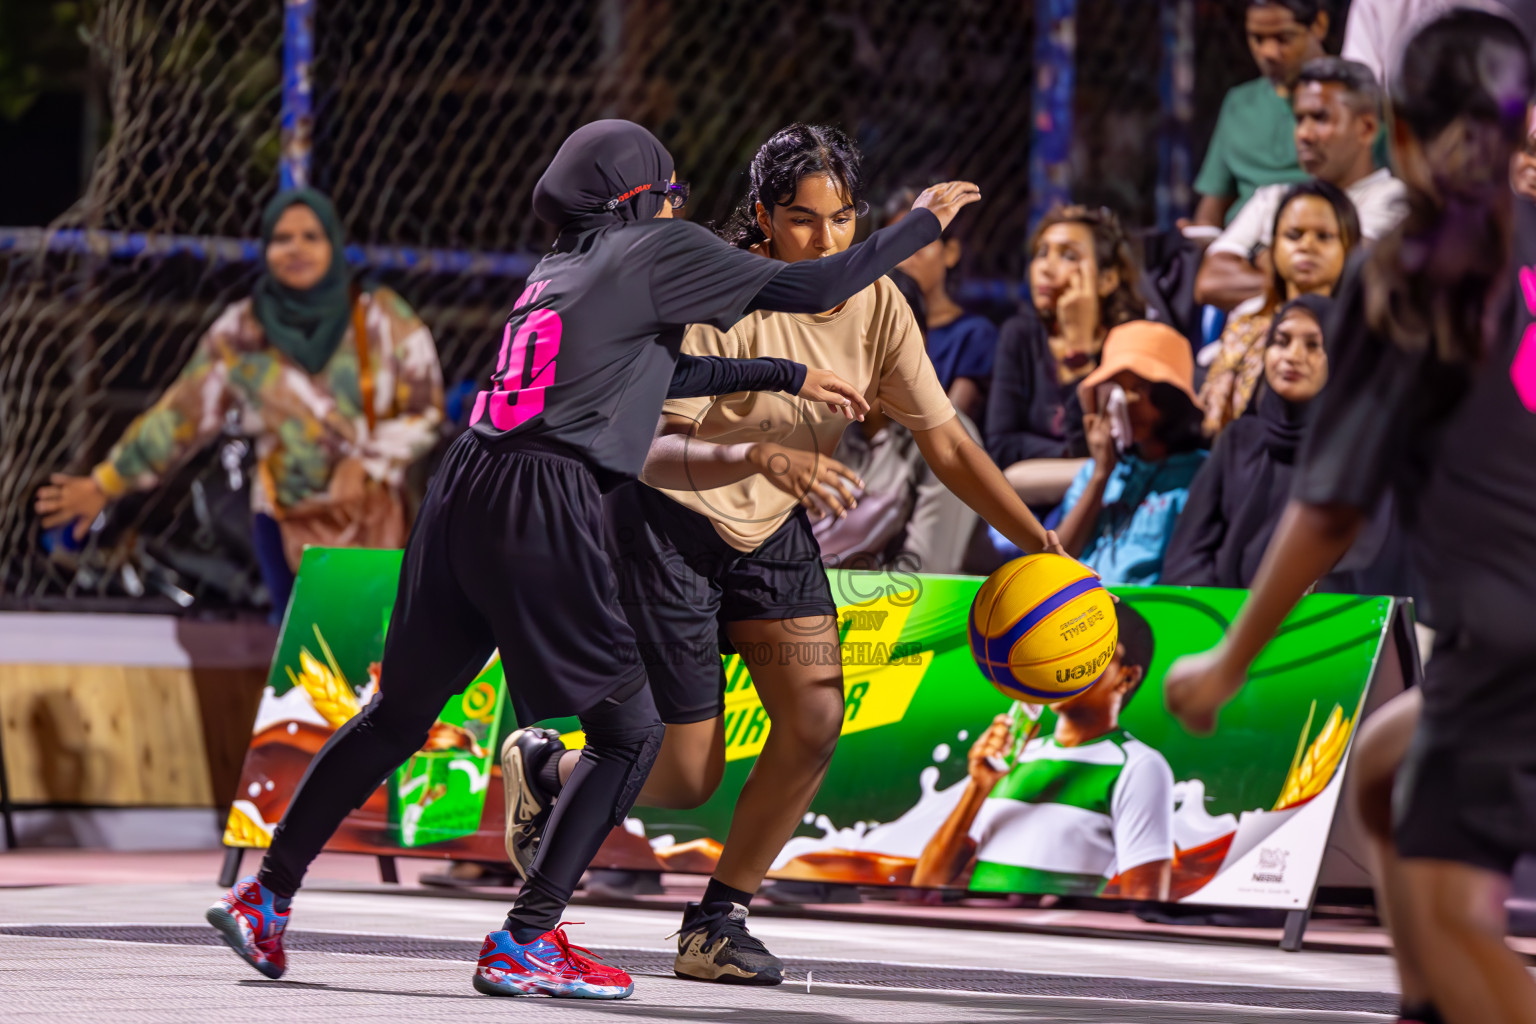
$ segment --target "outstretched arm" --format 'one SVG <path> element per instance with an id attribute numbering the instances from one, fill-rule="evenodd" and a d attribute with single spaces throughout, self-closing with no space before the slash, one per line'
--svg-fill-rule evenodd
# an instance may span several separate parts
<path id="1" fill-rule="evenodd" d="M 981 198 L 978 187 L 968 182 L 949 182 L 929 188 L 919 196 L 910 215 L 835 256 L 787 264 L 755 294 L 746 309 L 806 313 L 817 313 L 832 309 L 890 272 L 901 262 L 938 239 L 960 209 Z"/>
<path id="2" fill-rule="evenodd" d="M 986 521 L 1024 551 L 1034 553 L 1048 550 L 1064 554 L 1054 536 L 1042 527 L 992 460 L 970 436 L 956 416 L 937 427 L 913 432 L 913 436 L 925 460 L 939 480 Z"/>
<path id="3" fill-rule="evenodd" d="M 224 413 L 231 401 L 219 347 L 223 331 L 232 329 L 234 313 L 227 309 L 200 341 L 190 361 L 152 407 L 137 417 L 101 463 L 85 478 L 56 473 L 36 493 L 35 508 L 46 529 L 74 521 L 74 537 L 81 539 L 107 502 L 131 490 L 151 490 L 169 470 L 216 435 L 224 425 Z"/>

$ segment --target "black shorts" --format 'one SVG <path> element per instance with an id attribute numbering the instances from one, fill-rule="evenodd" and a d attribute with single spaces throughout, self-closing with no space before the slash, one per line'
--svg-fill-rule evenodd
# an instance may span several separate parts
<path id="1" fill-rule="evenodd" d="M 1453 861 L 1508 875 L 1521 853 L 1536 852 L 1536 749 L 1530 741 L 1536 726 L 1536 656 L 1529 652 L 1505 650 L 1452 630 L 1437 636 L 1435 653 L 1426 668 L 1422 717 L 1394 788 L 1394 839 L 1401 856 Z"/>
<path id="2" fill-rule="evenodd" d="M 406 549 L 385 651 L 391 686 L 440 704 L 463 689 L 499 649 L 512 703 L 520 724 L 585 712 L 607 698 L 624 699 L 645 684 L 632 630 L 619 605 L 617 581 L 602 541 L 601 495 L 591 472 L 579 458 L 549 450 L 489 451 L 472 431 L 454 441 L 432 481 Z"/>
<path id="3" fill-rule="evenodd" d="M 626 484 L 604 497 L 605 534 L 619 580 L 620 601 L 639 642 L 639 649 L 662 720 L 672 725 L 704 721 L 723 714 L 725 682 L 720 654 L 731 650 L 724 626 L 730 622 L 823 616 L 835 620 L 837 612 L 817 543 L 804 509 L 799 507 L 758 549 L 745 554 L 723 541 L 710 520 L 644 484 Z"/>

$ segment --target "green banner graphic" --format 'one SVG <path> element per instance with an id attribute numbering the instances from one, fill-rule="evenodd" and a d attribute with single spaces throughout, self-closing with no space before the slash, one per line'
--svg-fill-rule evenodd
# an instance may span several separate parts
<path id="1" fill-rule="evenodd" d="M 834 571 L 846 697 L 843 735 L 820 793 L 800 830 L 774 861 L 774 877 L 863 885 L 959 886 L 972 890 L 1179 899 L 1203 904 L 1295 908 L 1309 903 L 1337 803 L 1349 746 L 1392 614 L 1392 599 L 1325 595 L 1307 597 L 1254 666 L 1249 687 L 1223 713 L 1216 736 L 1191 737 L 1163 711 L 1161 677 L 1179 655 L 1208 649 L 1220 639 L 1245 596 L 1242 592 L 1163 587 L 1117 588 L 1122 641 L 1114 699 L 1095 686 L 1096 703 L 1037 709 L 1014 703 L 987 684 L 971 658 L 966 621 L 980 578 Z M 310 549 L 305 555 L 224 839 L 232 846 L 265 846 L 308 762 L 327 737 L 372 697 L 399 569 L 399 552 Z M 496 751 L 512 723 L 498 658 L 463 693 L 450 700 L 425 745 L 339 831 L 328 849 L 502 860 L 503 795 Z M 689 812 L 638 807 L 604 845 L 597 866 L 709 872 L 718 858 L 736 796 L 772 728 L 738 655 L 726 658 L 726 776 L 711 800 Z M 816 658 L 815 648 L 787 643 L 771 655 L 786 659 Z M 581 744 L 578 722 L 551 722 L 572 746 Z"/>

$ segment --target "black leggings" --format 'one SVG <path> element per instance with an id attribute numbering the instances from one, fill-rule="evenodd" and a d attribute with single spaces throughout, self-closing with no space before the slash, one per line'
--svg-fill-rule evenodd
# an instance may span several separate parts
<path id="1" fill-rule="evenodd" d="M 553 811 L 538 856 L 509 916 L 515 921 L 543 932 L 555 926 L 586 868 L 611 829 L 623 823 L 658 752 L 664 730 L 648 687 L 642 686 L 626 698 L 610 698 L 580 716 L 587 744 Z M 335 733 L 312 761 L 275 835 L 257 878 L 280 896 L 293 896 L 308 867 L 347 814 L 361 805 L 389 774 L 423 745 L 439 709 L 401 709 L 405 702 L 386 700 L 382 694 Z"/>
<path id="2" fill-rule="evenodd" d="M 590 472 L 572 458 L 537 452 L 489 453 L 468 433 L 455 442 L 434 480 L 406 550 L 380 672 L 380 690 L 368 707 L 337 731 L 312 761 L 279 826 L 257 877 L 280 896 L 292 896 L 315 856 L 349 812 L 360 806 L 393 770 L 420 748 L 448 698 L 464 690 L 498 648 L 503 654 L 509 694 L 520 723 L 577 713 L 587 735 L 587 748 L 547 826 L 540 853 L 511 915 L 516 924 L 544 931 L 555 925 L 580 877 L 612 827 L 622 824 L 656 755 L 664 730 L 634 649 L 633 635 L 618 605 L 616 580 L 602 547 L 599 496 Z"/>

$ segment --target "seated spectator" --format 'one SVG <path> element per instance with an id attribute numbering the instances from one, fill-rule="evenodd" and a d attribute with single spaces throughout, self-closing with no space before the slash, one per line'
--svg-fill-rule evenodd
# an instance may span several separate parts
<path id="1" fill-rule="evenodd" d="M 1304 431 L 1309 405 L 1327 381 L 1328 363 L 1323 331 L 1332 300 L 1321 295 L 1304 295 L 1286 303 L 1276 315 L 1264 347 L 1264 380 L 1255 415 L 1245 415 L 1232 422 L 1216 441 L 1210 458 L 1193 481 L 1186 507 L 1175 529 L 1167 551 L 1162 580 L 1166 584 L 1249 588 L 1288 499 L 1294 461 Z"/>
<path id="2" fill-rule="evenodd" d="M 949 293 L 948 275 L 960 262 L 963 247 L 952 224 L 945 237 L 928 245 L 898 266 L 914 283 L 921 292 L 926 350 L 940 381 L 958 411 L 973 420 L 981 417 L 991 377 L 998 334 L 996 326 L 987 317 L 967 312 Z M 887 204 L 887 223 L 894 224 L 909 212 L 920 190 L 903 188 Z"/>
<path id="3" fill-rule="evenodd" d="M 1200 415 L 1193 388 L 1193 361 L 1187 339 L 1167 325 L 1137 320 L 1115 328 L 1106 339 L 1101 366 L 1079 384 L 1090 458 L 1074 479 L 1062 504 L 1062 521 L 1056 532 L 1065 550 L 1099 573 L 1106 584 L 1153 584 L 1160 580 L 1165 552 L 1193 479 L 1208 454 L 1201 448 Z"/>
<path id="4" fill-rule="evenodd" d="M 1051 210 L 1041 221 L 1030 244 L 1029 280 L 1032 303 L 1001 326 L 986 419 L 986 448 L 1027 504 L 1048 509 L 1059 502 L 1088 454 L 1076 385 L 1097 366 L 1106 333 L 1116 326 L 1145 316 L 1145 304 L 1139 291 L 1137 266 L 1127 237 L 1112 212 L 1069 205 Z"/>
<path id="5" fill-rule="evenodd" d="M 942 574 L 959 574 L 980 517 L 940 481 L 923 457 L 911 432 L 875 408 L 860 422 L 845 430 L 832 457 L 864 481 L 855 505 L 842 517 L 825 516 L 812 524 L 825 562 L 831 567 L 866 569 L 896 569 Z M 961 422 L 974 438 L 976 429 L 962 413 Z"/>
<path id="6" fill-rule="evenodd" d="M 147 490 L 224 428 L 227 413 L 238 413 L 243 430 L 254 436 L 259 463 L 252 490 L 254 542 L 259 565 L 277 615 L 286 607 L 301 553 L 305 545 L 402 547 L 407 536 L 402 484 L 406 469 L 434 446 L 444 403 L 441 371 L 432 335 L 400 296 L 386 288 L 368 290 L 355 281 L 345 261 L 341 224 L 329 199 L 311 189 L 283 191 L 267 205 L 262 222 L 265 267 L 249 297 L 229 305 L 207 330 L 188 365 L 153 406 L 134 420 L 106 458 L 84 478 L 57 474 L 38 492 L 36 507 L 47 528 L 74 521 L 76 537 L 82 536 L 107 502 L 131 490 Z"/>
<path id="7" fill-rule="evenodd" d="M 1320 0 L 1246 0 L 1245 27 L 1249 48 L 1262 77 L 1231 88 L 1225 96 L 1204 162 L 1193 186 L 1200 197 L 1193 220 L 1196 225 L 1219 227 L 1233 219 L 1257 188 L 1270 184 L 1299 182 L 1308 176 L 1299 166 L 1293 138 L 1293 117 L 1290 105 L 1291 91 L 1307 61 L 1324 55 L 1323 45 L 1330 19 Z"/>
<path id="8" fill-rule="evenodd" d="M 1273 259 L 1269 283 L 1261 309 L 1231 316 L 1223 332 L 1215 357 L 1200 394 L 1206 433 L 1213 437 L 1245 409 L 1264 368 L 1264 345 L 1274 314 L 1281 305 L 1304 294 L 1332 295 L 1342 275 L 1346 259 L 1360 241 L 1359 223 L 1352 203 L 1342 191 L 1324 181 L 1316 180 L 1291 187 L 1280 202 L 1273 224 Z"/>
<path id="9" fill-rule="evenodd" d="M 1306 64 L 1294 92 L 1295 143 L 1303 171 L 1346 192 L 1356 208 L 1363 240 L 1370 243 L 1390 231 L 1406 213 L 1406 187 L 1384 167 L 1377 168 L 1372 148 L 1381 125 L 1381 91 L 1366 66 L 1326 56 Z M 1195 287 L 1197 301 L 1229 310 L 1263 294 L 1270 270 L 1273 218 L 1288 186 L 1278 184 L 1261 187 L 1205 253 Z"/>

